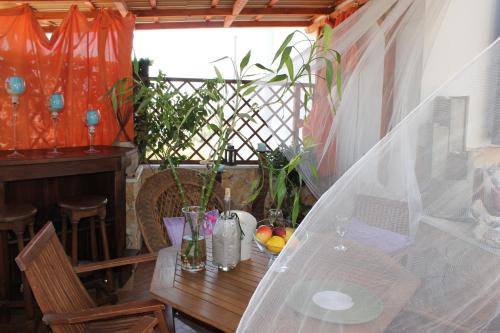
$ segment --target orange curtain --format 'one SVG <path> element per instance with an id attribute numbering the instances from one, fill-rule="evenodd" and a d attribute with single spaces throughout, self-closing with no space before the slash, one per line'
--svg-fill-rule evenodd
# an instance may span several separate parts
<path id="1" fill-rule="evenodd" d="M 22 76 L 26 83 L 26 91 L 20 98 L 17 123 L 17 147 L 22 149 L 51 147 L 54 141 L 54 133 L 51 128 L 51 121 L 48 105 L 49 96 L 56 91 L 64 95 L 65 107 L 59 115 L 57 131 L 57 142 L 59 147 L 84 146 L 88 144 L 88 133 L 83 119 L 87 109 L 100 109 L 101 121 L 95 135 L 95 143 L 109 145 L 115 140 L 120 128 L 113 110 L 111 102 L 105 95 L 115 81 L 125 77 L 131 78 L 131 58 L 133 34 L 135 18 L 132 14 L 122 18 L 118 13 L 105 9 L 99 11 L 96 18 L 90 22 L 75 6 L 71 8 L 61 25 L 49 39 L 38 23 L 33 12 L 28 5 L 0 10 L 0 149 L 4 150 L 13 148 L 12 129 L 12 109 L 11 100 L 3 86 L 7 77 L 14 75 Z M 125 127 L 128 138 L 133 139 L 133 124 L 130 118 Z"/>
<path id="2" fill-rule="evenodd" d="M 336 166 L 336 145 L 337 143 L 335 138 L 329 142 L 329 136 L 332 130 L 334 116 L 327 96 L 329 94 L 325 80 L 318 80 L 314 89 L 313 103 L 311 111 L 304 123 L 303 132 L 304 137 L 309 139 L 316 147 L 315 151 L 318 164 L 317 169 L 319 176 L 329 176 L 335 174 Z M 342 66 L 344 74 L 353 68 L 357 58 L 357 49 L 354 44 L 346 54 L 342 55 Z M 344 21 L 359 8 L 354 6 L 338 14 L 334 21 L 328 23 L 334 28 Z M 325 69 L 322 69 L 318 75 L 325 78 Z M 334 68 L 338 67 L 334 62 Z"/>

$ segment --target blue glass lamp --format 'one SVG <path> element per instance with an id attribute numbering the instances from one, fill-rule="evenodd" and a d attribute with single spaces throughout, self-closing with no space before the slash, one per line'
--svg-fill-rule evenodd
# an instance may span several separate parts
<path id="1" fill-rule="evenodd" d="M 51 116 L 52 123 L 54 134 L 54 139 L 53 150 L 48 153 L 54 155 L 62 154 L 57 148 L 57 137 L 56 132 L 57 126 L 58 116 L 64 107 L 64 96 L 60 93 L 53 93 L 49 98 L 49 109 Z"/>
<path id="2" fill-rule="evenodd" d="M 17 113 L 19 105 L 19 96 L 23 94 L 26 88 L 24 79 L 19 76 L 11 76 L 6 79 L 5 83 L 5 87 L 7 92 L 11 97 L 13 108 L 13 121 L 12 125 L 13 129 L 13 152 L 6 157 L 13 158 L 19 158 L 25 156 L 17 151 L 17 133 L 16 129 L 17 121 Z"/>
<path id="3" fill-rule="evenodd" d="M 100 122 L 101 118 L 99 110 L 98 110 L 90 109 L 92 110 L 88 110 L 85 114 L 85 122 L 88 128 L 89 138 L 89 149 L 85 151 L 86 153 L 91 154 L 97 153 L 100 151 L 96 149 L 95 148 L 93 142 L 94 134 L 95 136 L 96 127 Z"/>

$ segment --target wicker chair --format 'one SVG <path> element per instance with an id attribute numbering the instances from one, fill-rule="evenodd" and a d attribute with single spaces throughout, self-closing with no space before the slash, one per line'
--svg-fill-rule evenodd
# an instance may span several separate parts
<path id="1" fill-rule="evenodd" d="M 165 333 L 169 332 L 164 315 L 165 305 L 154 300 L 135 301 L 121 304 L 97 307 L 78 278 L 77 273 L 90 272 L 99 269 L 104 269 L 153 260 L 157 257 L 154 253 L 132 257 L 115 259 L 72 267 L 57 236 L 52 223 L 47 223 L 21 252 L 16 259 L 18 266 L 25 274 L 42 313 L 44 322 L 49 325 L 54 333 L 141 332 L 147 332 L 148 327 L 156 325 L 160 332 Z M 144 314 L 155 317 L 153 321 L 143 318 Z"/>
<path id="2" fill-rule="evenodd" d="M 365 195 L 357 195 L 355 202 L 354 217 L 367 224 L 376 227 L 392 231 L 404 235 L 409 236 L 409 216 L 408 203 L 389 199 Z"/>
<path id="3" fill-rule="evenodd" d="M 159 172 L 148 178 L 142 186 L 138 194 L 135 205 L 137 218 L 146 246 L 150 252 L 156 252 L 163 248 L 170 246 L 171 243 L 168 237 L 163 221 L 163 217 L 173 217 L 182 216 L 182 201 L 176 184 L 170 170 Z M 202 180 L 198 172 L 194 170 L 178 168 L 177 173 L 182 184 L 189 204 L 196 205 L 199 203 L 202 184 Z M 223 206 L 223 189 L 217 181 L 214 186 L 213 193 L 208 204 L 208 209 L 221 209 Z"/>

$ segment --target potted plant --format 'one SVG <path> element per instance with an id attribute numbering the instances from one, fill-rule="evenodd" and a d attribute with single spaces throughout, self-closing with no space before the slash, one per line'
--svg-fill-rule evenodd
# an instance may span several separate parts
<path id="1" fill-rule="evenodd" d="M 141 99 L 151 108 L 146 108 L 154 119 L 151 123 L 165 128 L 153 127 L 153 131 L 144 134 L 156 140 L 166 167 L 171 171 L 183 202 L 185 215 L 185 235 L 181 249 L 182 267 L 193 272 L 204 268 L 204 239 L 200 225 L 215 183 L 216 176 L 223 159 L 224 150 L 235 130 L 237 121 L 241 119 L 253 121 L 251 115 L 242 111 L 243 97 L 253 93 L 261 84 L 284 84 L 283 94 L 305 80 L 309 84 L 304 103 L 307 104 L 312 94 L 312 78 L 325 79 L 330 90 L 333 85 L 334 72 L 330 54 L 340 67 L 340 55 L 334 51 L 320 46 L 319 41 L 311 41 L 306 37 L 305 41 L 293 41 L 295 32 L 287 36 L 275 55 L 270 68 L 258 63 L 250 65 L 251 51 L 247 52 L 238 64 L 227 56 L 214 62 L 230 61 L 236 78 L 235 91 L 229 91 L 222 74 L 215 64 L 216 79 L 210 82 L 201 103 L 189 103 L 178 96 L 179 92 L 172 92 L 165 88 L 161 82 L 167 78 L 160 78 L 156 87 L 149 87 L 139 82 Z M 179 180 L 176 169 L 179 159 L 178 148 L 185 146 L 199 127 L 200 122 L 207 125 L 219 139 L 209 155 L 210 165 L 201 174 L 203 183 L 198 206 L 191 206 L 186 197 L 183 185 Z M 286 183 L 283 179 L 300 161 L 300 154 L 291 159 L 288 165 L 279 169 L 276 191 L 276 202 L 283 202 L 283 191 L 286 191 Z M 310 42 L 310 52 L 306 55 L 301 55 L 303 62 L 295 69 L 292 57 L 299 52 L 296 45 L 302 42 Z M 317 61 L 327 61 L 325 77 L 320 77 L 312 70 L 312 64 Z M 226 102 L 231 94 L 235 95 L 230 117 L 226 118 Z M 205 98 L 216 106 L 209 111 L 203 102 Z M 340 70 L 337 74 L 337 86 L 340 92 Z M 164 108 L 160 118 L 155 114 L 158 108 Z M 175 106 L 184 106 L 179 115 Z M 330 36 L 329 26 L 325 32 L 325 36 Z M 281 96 L 277 96 L 276 100 L 269 103 L 278 103 Z M 297 209 L 292 210 L 292 215 L 297 215 Z M 325 46 L 330 43 L 325 39 Z M 176 103 L 178 97 L 182 102 Z M 209 117 L 211 122 L 205 122 Z M 258 107 L 253 105 L 254 110 Z"/>

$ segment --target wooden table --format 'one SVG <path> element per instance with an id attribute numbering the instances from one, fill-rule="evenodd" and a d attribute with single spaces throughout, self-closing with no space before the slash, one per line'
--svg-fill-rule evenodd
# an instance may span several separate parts
<path id="1" fill-rule="evenodd" d="M 185 313 L 226 332 L 234 332 L 249 301 L 258 283 L 266 272 L 267 258 L 255 248 L 251 260 L 242 263 L 232 272 L 218 272 L 210 261 L 206 272 L 193 273 L 183 272 L 180 267 L 176 249 L 168 248 L 160 251 L 150 290 L 155 298 Z M 280 327 L 268 327 L 268 323 L 262 323 L 263 326 L 255 330 L 259 332 L 263 329 L 281 333 L 294 332 L 299 325 L 304 332 L 315 332 L 372 333 L 383 332 L 405 306 L 419 285 L 419 280 L 393 259 L 380 252 L 366 257 L 368 249 L 357 244 L 347 242 L 349 249 L 340 260 L 335 260 L 335 265 L 324 279 L 337 278 L 341 280 L 353 282 L 370 290 L 384 302 L 384 309 L 380 317 L 368 323 L 353 325 L 339 325 L 326 323 L 312 318 L 306 318 L 288 306 L 280 307 L 278 322 Z M 307 277 L 295 275 L 296 270 L 290 270 L 285 273 L 284 284 L 270 291 L 277 293 L 276 297 L 289 291 L 294 283 Z M 325 262 L 317 264 L 331 266 L 332 261 L 325 256 Z M 300 258 L 299 263 L 306 259 Z M 356 262 L 356 268 L 351 264 Z M 315 242 L 310 243 L 313 247 Z"/>
<path id="2" fill-rule="evenodd" d="M 180 260 L 177 260 L 177 248 L 167 248 L 160 251 L 150 289 L 153 297 L 199 320 L 225 332 L 235 332 L 242 316 L 254 291 L 267 270 L 268 258 L 255 247 L 250 260 L 239 263 L 236 269 L 230 272 L 219 272 L 211 260 L 211 241 L 207 241 L 208 264 L 205 271 L 193 273 L 185 272 L 180 269 Z"/>
<path id="3" fill-rule="evenodd" d="M 61 155 L 51 156 L 47 154 L 48 150 L 39 149 L 19 151 L 25 156 L 17 159 L 13 159 L 6 157 L 11 151 L 0 151 L 0 207 L 5 204 L 19 202 L 31 203 L 39 210 L 38 217 L 39 225 L 45 223 L 52 207 L 56 204 L 58 199 L 81 193 L 102 193 L 107 195 L 109 200 L 108 209 L 108 216 L 114 217 L 114 238 L 112 242 L 114 255 L 118 257 L 123 255 L 125 247 L 125 234 L 126 228 L 125 213 L 125 170 L 130 160 L 131 148 L 126 148 L 110 146 L 96 146 L 100 153 L 91 155 L 83 152 L 88 147 L 60 148 Z M 2 235 L 0 239 L 0 299 L 7 297 L 9 285 L 9 262 L 5 255 L 7 247 L 6 236 Z"/>

